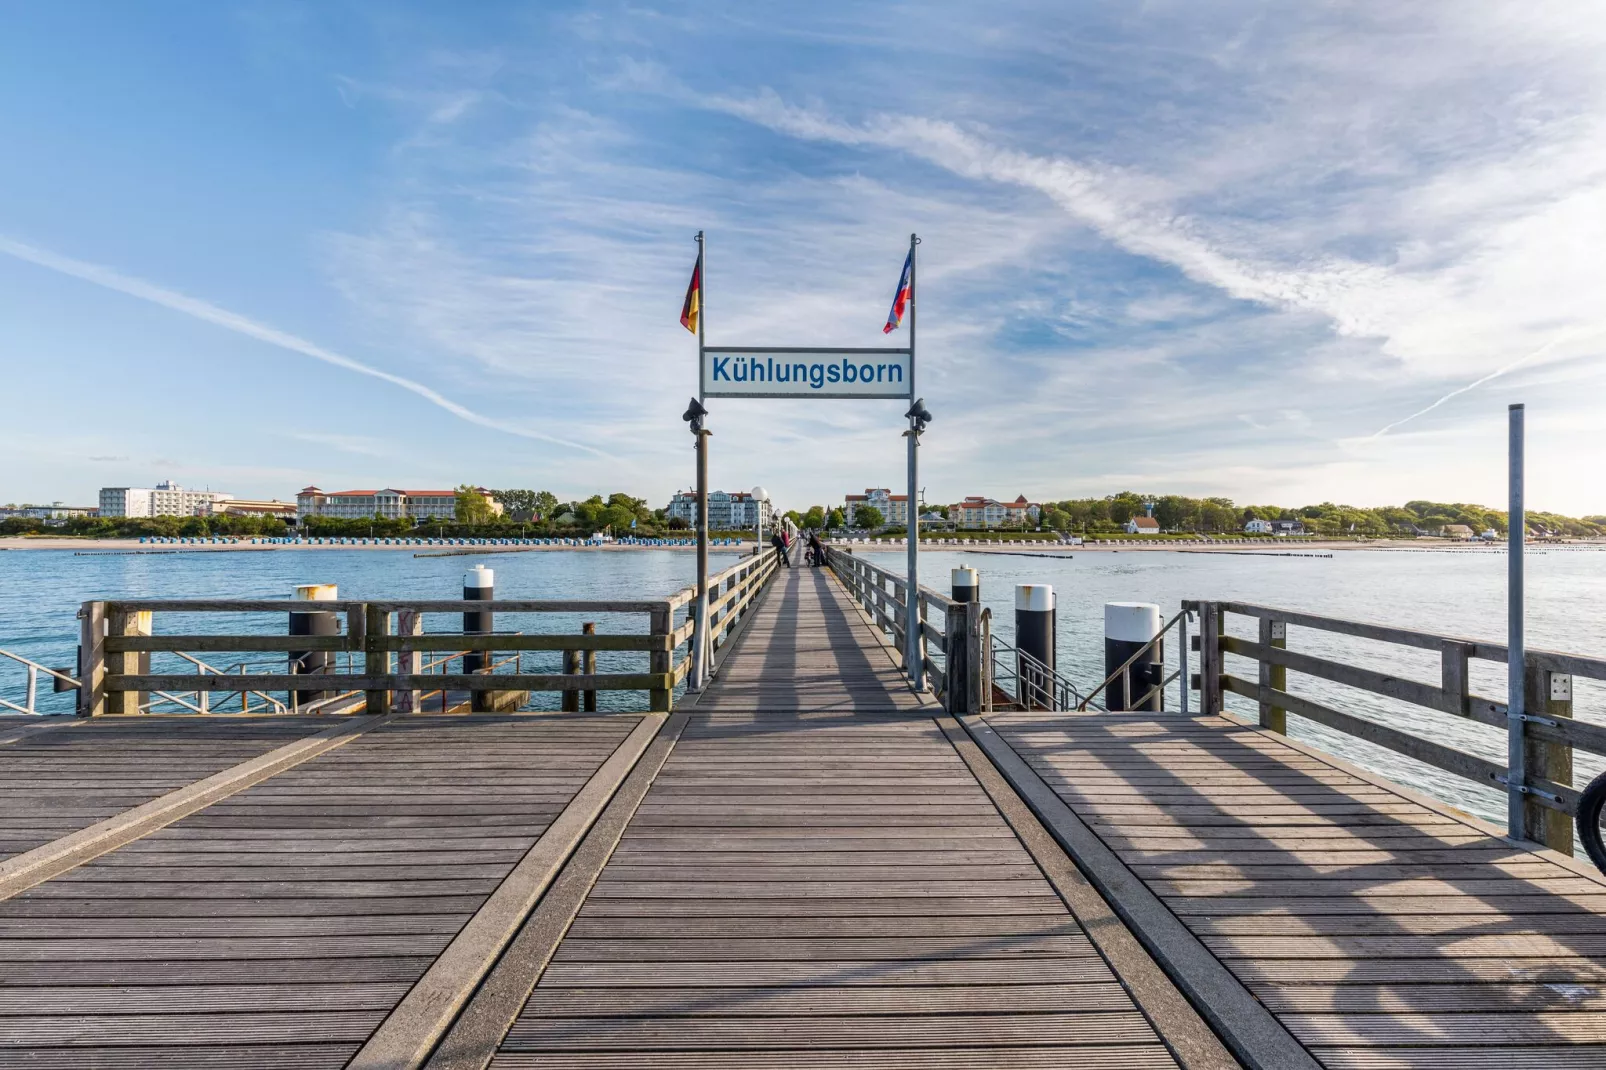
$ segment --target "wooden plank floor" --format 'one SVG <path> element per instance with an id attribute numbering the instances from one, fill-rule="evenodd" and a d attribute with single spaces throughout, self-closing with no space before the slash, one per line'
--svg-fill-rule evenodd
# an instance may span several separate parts
<path id="1" fill-rule="evenodd" d="M 330 728 L 330 720 L 304 717 L 239 717 L 148 716 L 78 720 L 32 732 L 0 747 L 0 862 L 300 738 Z"/>
<path id="2" fill-rule="evenodd" d="M 1506 843 L 1480 824 L 1446 814 L 1232 720 L 1144 714 L 1085 715 L 993 714 L 987 720 L 1109 847 L 1325 1066 L 1348 1070 L 1606 1067 L 1606 881 Z"/>
<path id="3" fill-rule="evenodd" d="M 641 720 L 635 716 L 418 717 L 396 720 L 0 904 L 0 1067 L 339 1067 L 349 1059 L 597 768 Z M 138 753 L 139 720 L 125 722 L 128 750 Z"/>
<path id="4" fill-rule="evenodd" d="M 1174 1067 L 1174 1060 L 937 725 L 932 702 L 910 692 L 885 652 L 823 570 L 782 574 L 708 693 L 703 697 L 494 1059 L 494 1067 L 854 1068 Z"/>

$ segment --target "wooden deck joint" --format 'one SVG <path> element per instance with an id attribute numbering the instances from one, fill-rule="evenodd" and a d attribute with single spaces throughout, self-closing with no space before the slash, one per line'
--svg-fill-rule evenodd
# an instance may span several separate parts
<path id="1" fill-rule="evenodd" d="M 540 902 L 425 1064 L 428 1070 L 482 1070 L 491 1062 L 502 1040 L 512 1026 L 619 843 L 646 794 L 669 757 L 691 715 L 683 709 L 671 715 L 584 838 L 546 896 Z"/>
<path id="2" fill-rule="evenodd" d="M 1138 940 L 1245 1066 L 1255 1070 L 1320 1070 L 1321 1064 L 1080 818 L 982 716 L 962 715 L 958 720 L 1016 792 L 1049 831 Z"/>
<path id="3" fill-rule="evenodd" d="M 640 723 L 604 762 L 396 1006 L 347 1065 L 348 1070 L 400 1070 L 421 1067 L 518 932 L 665 723 L 664 714 L 644 714 Z"/>
<path id="4" fill-rule="evenodd" d="M 31 850 L 0 862 L 0 900 L 7 899 L 272 777 L 341 746 L 392 719 L 391 717 L 346 719 L 322 731 L 267 752 Z"/>
<path id="5" fill-rule="evenodd" d="M 1240 1070 L 1240 1063 L 1095 888 L 958 720 L 946 714 L 934 718 L 953 746 L 1128 993 L 1184 1070 Z"/>

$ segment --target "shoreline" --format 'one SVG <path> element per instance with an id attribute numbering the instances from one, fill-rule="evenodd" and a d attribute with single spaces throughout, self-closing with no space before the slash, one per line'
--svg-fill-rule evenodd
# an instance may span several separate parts
<path id="1" fill-rule="evenodd" d="M 238 543 L 175 545 L 142 543 L 134 539 L 109 538 L 0 536 L 0 551 L 72 551 L 81 556 L 332 551 L 407 552 L 419 556 L 471 556 L 509 553 L 695 551 L 695 545 L 651 546 L 628 544 L 475 546 L 355 544 L 262 544 Z M 1079 553 L 1164 552 L 1299 557 L 1330 556 L 1335 551 L 1443 552 L 1489 554 L 1505 553 L 1506 543 L 1466 543 L 1437 540 L 1378 540 L 1314 540 L 1297 544 L 1258 542 L 1104 542 L 1080 545 L 1002 541 L 994 543 L 945 544 L 922 541 L 923 551 L 992 554 L 1072 556 Z M 1573 540 L 1553 542 L 1528 542 L 1527 550 L 1606 550 L 1606 541 Z M 857 552 L 902 552 L 904 544 L 830 543 Z M 752 542 L 737 546 L 710 546 L 712 553 L 751 552 Z"/>

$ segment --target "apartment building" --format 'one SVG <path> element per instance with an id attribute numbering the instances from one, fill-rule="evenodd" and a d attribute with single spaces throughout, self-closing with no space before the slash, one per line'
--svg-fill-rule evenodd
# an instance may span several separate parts
<path id="1" fill-rule="evenodd" d="M 857 509 L 867 506 L 875 508 L 881 515 L 885 524 L 907 526 L 909 518 L 908 495 L 895 495 L 887 488 L 867 488 L 863 494 L 849 494 L 844 497 L 844 514 L 849 524 L 856 526 Z"/>
<path id="2" fill-rule="evenodd" d="M 709 493 L 709 526 L 711 530 L 755 530 L 760 521 L 766 529 L 772 529 L 774 522 L 774 508 L 769 498 L 757 498 L 748 492 L 729 492 L 714 490 Z M 698 502 L 695 490 L 677 491 L 672 497 L 666 509 L 667 516 L 672 519 L 679 518 L 694 527 L 697 523 Z"/>
<path id="3" fill-rule="evenodd" d="M 232 499 L 234 495 L 224 492 L 186 490 L 172 481 L 164 481 L 151 488 L 113 487 L 101 488 L 99 496 L 99 514 L 103 517 L 118 517 L 197 516 L 211 513 L 216 503 Z"/>

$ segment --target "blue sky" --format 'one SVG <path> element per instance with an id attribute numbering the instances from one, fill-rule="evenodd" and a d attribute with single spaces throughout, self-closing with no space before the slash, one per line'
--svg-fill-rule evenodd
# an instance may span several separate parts
<path id="1" fill-rule="evenodd" d="M 876 345 L 910 231 L 921 233 L 920 386 L 935 417 L 923 454 L 927 500 L 1169 491 L 1278 502 L 1503 501 L 1505 405 L 1529 404 L 1531 506 L 1606 513 L 1606 64 L 1606 3 L 1362 3 L 624 4 L 166 3 L 13 5 L 0 45 L 0 356 L 10 397 L 0 424 L 0 500 L 93 500 L 97 487 L 160 480 L 285 499 L 301 486 L 530 486 L 570 496 L 625 488 L 660 503 L 693 471 L 681 410 L 695 386 L 695 345 L 676 322 L 698 228 L 708 231 L 707 326 L 711 344 Z M 901 406 L 889 401 L 711 401 L 716 486 L 766 485 L 786 505 L 902 482 Z"/>

